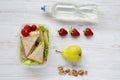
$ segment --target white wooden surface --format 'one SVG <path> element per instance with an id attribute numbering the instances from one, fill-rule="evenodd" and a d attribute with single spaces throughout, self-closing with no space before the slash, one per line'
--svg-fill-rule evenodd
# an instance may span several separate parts
<path id="1" fill-rule="evenodd" d="M 97 25 L 93 25 L 76 23 L 70 23 L 60 22 L 52 19 L 52 18 L 44 16 L 40 11 L 40 7 L 43 2 L 51 3 L 50 2 L 52 1 L 48 0 L 0 0 L 0 80 L 83 80 L 120 80 L 120 0 L 86 0 L 87 1 L 93 2 L 97 4 L 98 5 L 99 13 L 99 22 Z M 33 69 L 35 68 L 29 68 L 24 66 L 20 63 L 18 55 L 19 53 L 19 31 L 20 27 L 25 23 L 35 23 L 44 24 L 49 28 L 50 32 L 50 53 L 47 66 L 44 68 L 39 68 Z M 78 64 L 80 64 L 82 69 L 84 69 L 88 70 L 88 74 L 87 76 L 79 77 L 67 76 L 62 76 L 58 75 L 57 70 L 57 66 L 60 65 L 68 65 L 61 56 L 61 55 L 55 52 L 56 49 L 61 50 L 71 44 L 75 44 L 80 45 L 83 50 L 83 56 L 82 61 Z M 67 37 L 63 38 L 59 37 L 56 30 L 60 28 L 60 27 L 64 27 L 69 30 L 71 26 L 78 28 L 81 33 L 80 37 L 76 39 L 72 38 L 69 34 Z M 95 34 L 92 38 L 88 39 L 83 35 L 82 30 L 89 25 L 93 30 Z M 81 0 L 81 2 L 83 1 L 84 2 L 85 0 Z"/>

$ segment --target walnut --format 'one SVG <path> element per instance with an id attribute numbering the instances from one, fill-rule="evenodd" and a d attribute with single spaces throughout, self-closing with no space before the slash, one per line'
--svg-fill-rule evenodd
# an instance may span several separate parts
<path id="1" fill-rule="evenodd" d="M 60 75 L 65 74 L 64 71 L 65 70 L 60 70 L 59 73 Z"/>
<path id="2" fill-rule="evenodd" d="M 74 70 L 72 70 L 72 75 L 77 76 L 78 76 L 78 74 L 77 70 L 72 69 Z"/>
<path id="3" fill-rule="evenodd" d="M 66 73 L 69 73 L 70 71 L 70 69 L 65 70 Z"/>
<path id="4" fill-rule="evenodd" d="M 78 73 L 80 75 L 84 75 L 84 70 L 79 70 Z"/>
<path id="5" fill-rule="evenodd" d="M 59 72 L 57 72 L 61 75 L 67 74 L 70 75 L 76 76 L 80 75 L 81 76 L 89 74 L 88 73 L 88 72 L 89 71 L 85 70 L 80 69 L 82 70 L 77 70 L 73 69 L 73 70 L 68 69 L 64 70 L 63 66 L 59 66 L 58 69 Z"/>
<path id="6" fill-rule="evenodd" d="M 59 70 L 63 70 L 63 66 L 59 66 L 58 69 Z"/>

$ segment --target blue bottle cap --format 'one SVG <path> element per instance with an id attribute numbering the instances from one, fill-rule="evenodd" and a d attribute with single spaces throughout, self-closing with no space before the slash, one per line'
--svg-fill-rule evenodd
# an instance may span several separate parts
<path id="1" fill-rule="evenodd" d="M 41 10 L 45 12 L 46 10 L 46 6 L 44 4 L 42 7 L 41 5 Z"/>

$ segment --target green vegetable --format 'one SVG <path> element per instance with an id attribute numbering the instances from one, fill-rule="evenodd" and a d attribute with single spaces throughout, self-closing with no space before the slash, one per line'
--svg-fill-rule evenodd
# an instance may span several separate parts
<path id="1" fill-rule="evenodd" d="M 46 46 L 44 52 L 44 57 L 46 61 L 48 57 L 48 55 L 49 45 L 46 44 Z"/>
<path id="2" fill-rule="evenodd" d="M 46 29 L 43 25 L 39 25 L 38 28 L 38 30 L 42 30 L 44 34 L 45 47 L 44 54 L 44 59 L 47 60 L 48 56 L 49 44 L 49 33 L 48 29 Z"/>
<path id="3" fill-rule="evenodd" d="M 37 29 L 38 31 L 41 30 L 44 32 L 47 32 L 49 30 L 47 29 L 42 25 L 39 25 Z"/>
<path id="4" fill-rule="evenodd" d="M 33 63 L 33 61 L 29 60 L 25 60 L 27 61 L 23 61 L 23 64 L 31 66 Z"/>

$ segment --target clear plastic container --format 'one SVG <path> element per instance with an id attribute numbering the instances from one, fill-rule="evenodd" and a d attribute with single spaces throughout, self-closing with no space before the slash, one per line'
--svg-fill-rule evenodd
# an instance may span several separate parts
<path id="1" fill-rule="evenodd" d="M 49 14 L 56 19 L 64 21 L 68 21 L 79 22 L 97 22 L 97 17 L 98 19 L 97 13 L 98 13 L 97 9 L 97 5 L 93 4 L 78 4 L 66 2 L 57 2 L 51 5 L 45 5 L 41 6 L 41 10 L 45 13 L 48 13 Z"/>
<path id="2" fill-rule="evenodd" d="M 24 35 L 21 34 L 21 31 L 24 27 L 26 25 L 30 25 L 30 26 L 34 24 L 35 23 L 25 23 L 27 24 L 23 24 L 20 29 L 19 34 L 19 53 L 18 54 L 20 55 L 18 55 L 20 59 L 21 65 L 22 63 L 25 67 L 34 68 L 45 68 L 47 65 L 49 54 L 49 44 L 48 47 L 48 54 L 47 59 L 43 62 L 45 63 L 39 64 L 38 63 L 33 61 L 33 64 L 32 65 L 26 64 L 25 64 L 23 60 L 24 60 L 22 57 L 22 52 L 23 46 L 21 45 L 21 41 L 20 37 Z M 44 29 L 45 27 L 48 31 L 48 38 L 49 36 L 49 30 L 46 26 L 46 25 L 39 24 L 35 24 L 37 27 L 38 29 L 38 26 L 44 26 Z M 29 58 L 28 60 L 30 60 Z M 30 32 L 30 34 L 31 34 L 31 33 Z M 26 59 L 26 61 L 27 61 L 27 60 Z M 28 62 L 29 64 L 29 61 Z"/>

